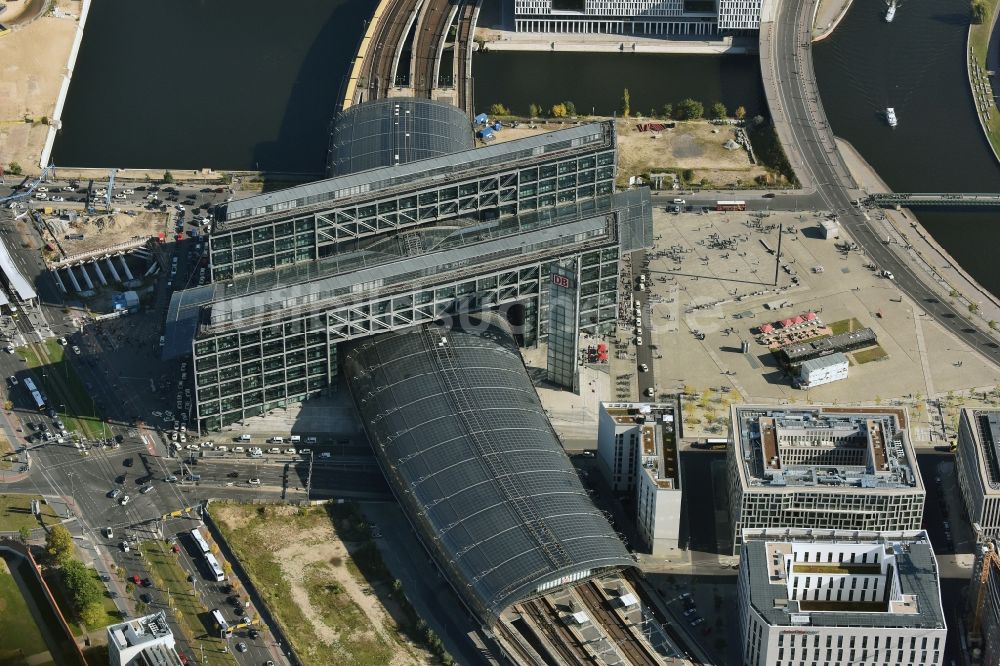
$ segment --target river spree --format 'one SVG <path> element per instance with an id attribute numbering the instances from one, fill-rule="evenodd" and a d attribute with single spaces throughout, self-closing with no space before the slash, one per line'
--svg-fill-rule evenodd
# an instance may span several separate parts
<path id="1" fill-rule="evenodd" d="M 883 3 L 855 2 L 832 36 L 814 47 L 815 65 L 823 103 L 835 134 L 851 142 L 893 190 L 916 192 L 958 191 L 971 192 L 1000 192 L 1000 168 L 990 151 L 975 114 L 964 65 L 969 7 L 965 0 L 902 3 L 892 24 L 885 24 Z M 994 294 L 1000 294 L 1000 270 L 992 252 L 983 249 L 1000 246 L 1000 212 L 922 211 L 917 212 L 923 225 L 973 277 Z M 894 130 L 887 126 L 883 113 L 887 106 L 894 106 L 899 124 Z"/>
<path id="2" fill-rule="evenodd" d="M 290 5 L 263 0 L 103 0 L 93 3 L 63 116 L 63 128 L 56 141 L 53 158 L 56 165 L 133 168 L 248 169 L 321 173 L 324 167 L 329 123 L 338 103 L 337 96 L 375 3 L 364 0 L 300 0 Z"/>
<path id="3" fill-rule="evenodd" d="M 648 114 L 653 109 L 659 114 L 666 103 L 674 104 L 687 97 L 701 101 L 707 107 L 720 100 L 731 110 L 742 104 L 750 115 L 763 111 L 766 107 L 757 58 L 753 56 L 670 55 L 618 53 L 522 52 L 487 52 L 473 55 L 474 95 L 477 111 L 487 110 L 492 103 L 502 103 L 515 113 L 526 114 L 530 104 L 535 103 L 545 110 L 562 101 L 573 101 L 579 113 L 607 115 L 620 111 L 623 90 L 629 88 L 632 114 Z"/>

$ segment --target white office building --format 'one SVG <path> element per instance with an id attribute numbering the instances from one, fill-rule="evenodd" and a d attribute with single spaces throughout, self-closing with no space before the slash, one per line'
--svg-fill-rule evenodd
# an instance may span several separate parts
<path id="1" fill-rule="evenodd" d="M 679 545 L 681 498 L 681 481 L 676 440 L 675 403 L 602 403 L 599 419 L 598 452 L 602 469 L 611 487 L 618 492 L 634 494 L 637 509 L 636 524 L 651 553 L 658 556 Z"/>
<path id="2" fill-rule="evenodd" d="M 759 29 L 761 16 L 762 0 L 719 0 L 718 7 L 718 27 L 720 31 L 746 31 Z"/>
<path id="3" fill-rule="evenodd" d="M 797 383 L 798 388 L 810 388 L 848 378 L 849 361 L 845 354 L 838 352 L 833 354 L 805 361 L 799 367 Z"/>
<path id="4" fill-rule="evenodd" d="M 1000 410 L 966 409 L 960 411 L 956 465 L 959 484 L 969 517 L 972 522 L 978 524 L 983 535 L 995 539 L 1000 537 Z"/>
<path id="5" fill-rule="evenodd" d="M 937 562 L 926 532 L 918 530 L 888 533 L 793 530 L 775 532 L 747 530 L 743 537 L 738 584 L 739 624 L 744 666 L 863 666 L 874 665 L 909 666 L 938 666 L 943 663 L 947 629 L 943 611 Z"/>
<path id="6" fill-rule="evenodd" d="M 175 649 L 175 640 L 166 620 L 165 613 L 161 612 L 107 626 L 109 665 L 114 666 L 180 666 L 182 663 Z"/>
<path id="7" fill-rule="evenodd" d="M 515 27 L 518 32 L 567 33 L 605 33 L 644 36 L 670 35 L 711 36 L 719 32 L 721 15 L 724 5 L 728 23 L 737 26 L 748 25 L 755 29 L 759 26 L 761 0 L 719 0 L 719 5 L 709 0 L 514 0 Z M 734 30 L 748 29 L 734 26 Z"/>
<path id="8" fill-rule="evenodd" d="M 727 451 L 733 548 L 734 554 L 739 553 L 743 530 L 772 528 L 829 529 L 873 531 L 919 530 L 926 493 L 907 434 L 907 414 L 904 408 L 734 405 L 731 409 L 732 446 Z"/>

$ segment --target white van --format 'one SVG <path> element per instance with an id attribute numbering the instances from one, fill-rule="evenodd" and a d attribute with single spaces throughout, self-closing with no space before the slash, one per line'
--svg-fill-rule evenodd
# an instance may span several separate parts
<path id="1" fill-rule="evenodd" d="M 280 436 L 275 436 L 270 439 L 269 442 L 273 444 L 283 444 L 284 442 L 284 438 Z"/>
<path id="2" fill-rule="evenodd" d="M 277 447 L 273 447 L 269 449 L 268 448 L 268 453 L 271 454 L 279 454 L 281 453 L 281 449 Z"/>
<path id="3" fill-rule="evenodd" d="M 686 200 L 682 198 L 674 198 L 673 200 L 673 204 L 676 205 L 686 205 Z"/>
<path id="4" fill-rule="evenodd" d="M 305 443 L 308 444 L 316 444 L 317 442 L 317 438 L 313 436 L 311 436 L 306 438 Z"/>
<path id="5" fill-rule="evenodd" d="M 233 450 L 234 453 L 243 453 L 245 452 L 245 448 L 241 446 L 235 446 Z"/>
<path id="6" fill-rule="evenodd" d="M 237 442 L 238 441 L 243 442 L 250 442 L 252 437 L 248 434 L 241 434 L 238 438 Z"/>
<path id="7" fill-rule="evenodd" d="M 332 457 L 330 452 L 322 452 L 319 457 L 324 459 L 328 459 Z"/>
<path id="8" fill-rule="evenodd" d="M 289 438 L 289 442 L 293 444 L 299 443 L 301 441 L 301 437 L 298 435 L 291 435 Z"/>

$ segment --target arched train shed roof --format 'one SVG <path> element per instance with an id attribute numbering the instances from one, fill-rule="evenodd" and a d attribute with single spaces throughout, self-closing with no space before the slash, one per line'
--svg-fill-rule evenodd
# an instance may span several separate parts
<path id="1" fill-rule="evenodd" d="M 333 177 L 445 155 L 475 148 L 475 141 L 471 124 L 465 113 L 453 105 L 428 99 L 402 97 L 374 100 L 351 106 L 336 117 L 333 123 L 327 169 L 328 176 Z"/>
<path id="2" fill-rule="evenodd" d="M 516 344 L 505 325 L 478 322 L 467 331 L 435 325 L 393 332 L 348 344 L 343 367 L 369 437 L 390 484 L 420 536 L 468 607 L 486 624 L 491 626 L 505 608 L 542 590 L 610 568 L 635 566 L 622 542 L 589 498 L 550 424 L 524 366 Z"/>

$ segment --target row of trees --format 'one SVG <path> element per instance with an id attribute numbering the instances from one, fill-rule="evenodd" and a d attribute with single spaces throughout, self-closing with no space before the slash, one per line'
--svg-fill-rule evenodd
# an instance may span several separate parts
<path id="1" fill-rule="evenodd" d="M 970 7 L 972 18 L 972 22 L 976 24 L 980 24 L 984 23 L 987 17 L 987 6 L 984 0 L 972 0 Z"/>
<path id="2" fill-rule="evenodd" d="M 67 528 L 62 525 L 54 525 L 46 536 L 45 551 L 52 562 L 60 567 L 60 578 L 76 613 L 80 620 L 89 625 L 96 625 L 100 623 L 104 611 L 102 602 L 104 591 L 102 586 L 95 576 L 94 572 L 74 557 L 74 545 L 72 536 Z"/>
<path id="3" fill-rule="evenodd" d="M 674 104 L 666 103 L 659 109 L 651 109 L 646 117 L 679 120 L 697 120 L 706 117 L 706 109 L 702 102 L 690 98 L 686 98 Z M 528 117 L 535 118 L 546 116 L 554 118 L 575 117 L 578 110 L 572 101 L 566 100 L 553 105 L 547 110 L 534 103 L 529 104 Z M 712 119 L 723 119 L 729 117 L 728 108 L 721 102 L 715 102 L 708 110 L 708 117 Z M 630 92 L 627 88 L 623 92 L 620 111 L 625 118 L 632 116 Z M 501 103 L 495 103 L 490 106 L 490 114 L 494 116 L 509 116 L 514 115 L 508 107 Z M 738 106 L 732 116 L 741 121 L 746 117 L 746 109 L 742 106 Z"/>

